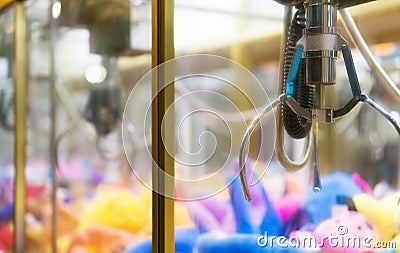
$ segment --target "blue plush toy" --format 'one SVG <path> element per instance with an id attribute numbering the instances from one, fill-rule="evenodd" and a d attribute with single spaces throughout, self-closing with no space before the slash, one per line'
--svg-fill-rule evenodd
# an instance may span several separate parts
<path id="1" fill-rule="evenodd" d="M 354 195 L 362 193 L 361 189 L 352 178 L 352 176 L 346 173 L 340 172 L 336 172 L 323 178 L 322 179 L 322 191 L 318 193 L 319 192 L 314 192 L 312 188 L 308 190 L 302 203 L 302 208 L 305 209 L 312 223 L 317 224 L 331 217 L 331 210 L 332 206 L 338 203 L 337 200 L 344 197 L 352 198 Z"/>
<path id="2" fill-rule="evenodd" d="M 236 223 L 236 233 L 248 233 L 263 234 L 267 230 L 270 235 L 282 235 L 282 225 L 279 216 L 261 184 L 258 184 L 251 188 L 253 199 L 252 203 L 247 202 L 243 194 L 240 181 L 238 177 L 235 178 L 230 186 L 231 203 L 234 211 L 234 215 Z M 264 205 L 265 211 L 262 215 L 261 224 L 254 224 L 254 215 L 252 215 L 252 209 L 257 208 L 257 205 Z"/>
<path id="3" fill-rule="evenodd" d="M 175 245 L 176 253 L 191 253 L 193 252 L 193 248 L 197 240 L 199 234 L 197 230 L 192 228 L 177 228 L 179 229 L 175 229 Z M 151 246 L 152 242 L 151 239 L 145 239 L 145 240 L 138 242 L 131 246 L 126 249 L 125 249 L 124 253 L 151 253 Z"/>
<path id="4" fill-rule="evenodd" d="M 265 191 L 260 183 L 251 188 L 253 199 L 253 203 L 248 203 L 245 199 L 241 188 L 241 184 L 239 178 L 235 178 L 229 188 L 231 203 L 233 208 L 236 225 L 236 233 L 231 234 L 221 233 L 210 233 L 202 234 L 199 238 L 195 248 L 197 253 L 207 253 L 211 252 L 226 253 L 245 253 L 278 252 L 299 252 L 299 249 L 293 248 L 288 245 L 282 247 L 276 244 L 267 243 L 268 238 L 264 238 L 266 233 L 269 236 L 279 236 L 282 232 L 282 225 L 278 214 L 274 208 Z M 254 209 L 263 209 L 262 218 L 258 225 L 254 220 Z"/>
<path id="5" fill-rule="evenodd" d="M 204 234 L 199 237 L 197 245 L 197 253 L 211 253 L 215 252 L 222 253 L 291 253 L 304 252 L 303 249 L 290 246 L 290 244 L 286 242 L 282 242 L 278 244 L 277 240 L 269 240 L 265 235 L 247 234 L 239 234 L 221 235 L 213 233 L 207 233 L 209 234 Z M 264 241 L 268 239 L 268 242 Z"/>
<path id="6" fill-rule="evenodd" d="M 0 223 L 2 222 L 6 222 L 12 220 L 13 216 L 13 214 L 14 208 L 12 203 L 11 203 L 4 205 L 0 210 Z"/>

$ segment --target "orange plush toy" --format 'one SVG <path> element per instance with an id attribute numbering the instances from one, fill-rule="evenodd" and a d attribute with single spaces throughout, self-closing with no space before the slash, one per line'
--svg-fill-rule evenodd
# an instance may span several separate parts
<path id="1" fill-rule="evenodd" d="M 131 244 L 134 240 L 134 235 L 126 230 L 118 229 L 107 226 L 100 224 L 91 224 L 86 229 L 77 232 L 72 235 L 68 253 L 87 252 L 122 252 L 127 245 Z"/>

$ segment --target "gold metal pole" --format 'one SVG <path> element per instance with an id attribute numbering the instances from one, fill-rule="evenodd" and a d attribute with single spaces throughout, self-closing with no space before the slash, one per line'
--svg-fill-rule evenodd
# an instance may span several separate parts
<path id="1" fill-rule="evenodd" d="M 25 6 L 23 1 L 17 1 L 14 5 L 14 22 L 15 26 L 14 39 L 14 97 L 15 123 L 15 132 L 14 155 L 15 176 L 14 187 L 15 187 L 14 194 L 14 252 L 25 252 L 25 225 L 24 218 L 26 206 L 25 171 L 25 162 L 26 156 L 25 152 L 26 144 L 26 113 L 27 67 L 27 27 Z"/>
<path id="2" fill-rule="evenodd" d="M 49 13 L 50 25 L 50 49 L 49 47 L 50 55 L 49 64 L 50 68 L 49 83 L 50 105 L 50 116 L 51 122 L 49 136 L 49 155 L 51 174 L 52 187 L 51 194 L 51 204 L 52 210 L 51 229 L 52 233 L 51 238 L 51 244 L 52 252 L 55 253 L 57 252 L 57 190 L 58 184 L 57 171 L 56 165 L 57 165 L 55 152 L 57 152 L 56 137 L 56 113 L 57 109 L 56 96 L 56 82 L 55 53 L 55 47 L 57 32 L 57 17 L 53 17 L 53 7 L 57 0 L 51 0 L 50 3 Z"/>
<path id="3" fill-rule="evenodd" d="M 160 70 L 153 75 L 152 93 L 154 99 L 152 105 L 152 153 L 153 159 L 152 182 L 153 191 L 152 200 L 152 253 L 171 253 L 175 252 L 174 239 L 174 201 L 172 197 L 174 193 L 174 158 L 169 154 L 167 150 L 174 151 L 174 113 L 166 113 L 170 106 L 173 106 L 174 96 L 174 83 L 170 84 L 163 89 L 164 85 L 165 76 L 172 72 Z M 174 45 L 174 0 L 152 0 L 152 66 L 155 67 L 164 62 L 174 58 L 175 54 Z"/>

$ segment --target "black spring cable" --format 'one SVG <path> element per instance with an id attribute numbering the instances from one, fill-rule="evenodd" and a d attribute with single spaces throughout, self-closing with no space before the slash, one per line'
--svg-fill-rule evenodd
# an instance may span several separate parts
<path id="1" fill-rule="evenodd" d="M 284 84 L 282 93 L 286 93 L 286 84 L 295 53 L 297 41 L 302 37 L 302 32 L 305 27 L 305 10 L 303 5 L 300 5 L 289 27 L 288 38 L 285 50 L 283 77 Z M 282 104 L 281 110 L 284 126 L 287 132 L 292 138 L 299 139 L 306 137 L 311 128 L 311 124 L 305 119 L 299 116 L 289 108 L 286 104 Z M 315 86 L 306 85 L 306 81 L 305 77 L 306 73 L 305 64 L 305 59 L 302 59 L 299 67 L 299 71 L 297 77 L 294 87 L 294 91 L 293 96 L 302 107 L 307 108 L 312 108 L 314 104 L 315 90 Z"/>

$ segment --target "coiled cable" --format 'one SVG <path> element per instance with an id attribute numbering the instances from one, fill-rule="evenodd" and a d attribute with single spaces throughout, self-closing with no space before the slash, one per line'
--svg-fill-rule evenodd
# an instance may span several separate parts
<path id="1" fill-rule="evenodd" d="M 292 64 L 296 48 L 297 41 L 302 37 L 302 31 L 306 26 L 305 11 L 304 6 L 300 5 L 293 18 L 289 29 L 287 42 L 285 52 L 283 74 L 284 83 L 282 93 L 286 93 L 286 84 Z M 311 128 L 311 123 L 307 122 L 307 120 L 296 114 L 290 107 L 285 104 L 282 104 L 281 109 L 282 116 L 285 129 L 292 138 L 299 139 L 306 137 Z M 315 86 L 306 85 L 305 76 L 305 60 L 302 59 L 295 84 L 293 96 L 302 107 L 307 108 L 312 108 L 314 104 L 315 90 Z"/>

